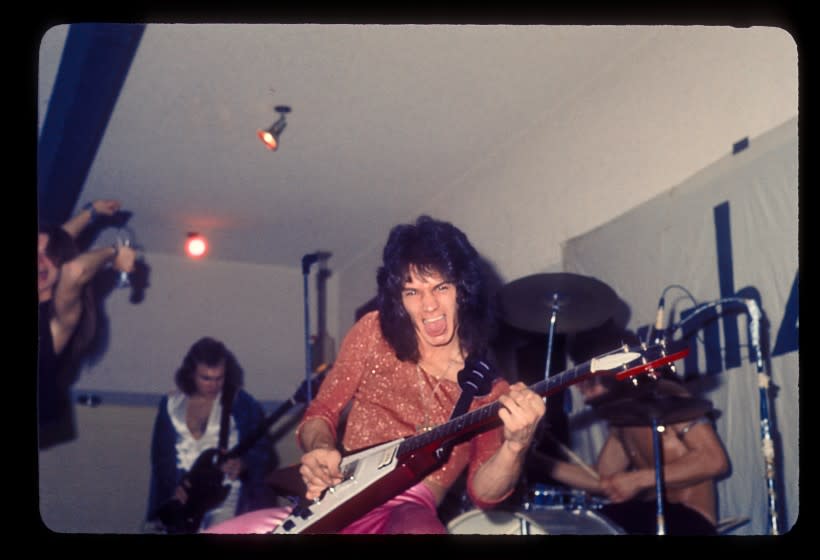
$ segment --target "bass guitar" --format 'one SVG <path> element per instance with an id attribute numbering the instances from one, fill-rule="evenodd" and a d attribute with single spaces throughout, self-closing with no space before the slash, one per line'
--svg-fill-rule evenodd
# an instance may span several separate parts
<path id="1" fill-rule="evenodd" d="M 343 481 L 325 490 L 321 497 L 312 501 L 302 498 L 284 521 L 273 530 L 272 534 L 293 534 L 334 533 L 371 510 L 416 484 L 446 460 L 448 450 L 455 444 L 501 423 L 498 414 L 500 404 L 496 401 L 454 418 L 428 431 L 373 446 L 345 456 L 340 465 Z M 690 352 L 688 346 L 681 340 L 668 350 L 666 342 L 652 347 L 619 348 L 535 384 L 529 388 L 541 396 L 547 396 L 595 375 L 610 375 L 620 381 L 655 369 L 684 357 Z"/>
<path id="2" fill-rule="evenodd" d="M 220 467 L 229 459 L 241 457 L 262 437 L 267 434 L 272 425 L 297 404 L 306 404 L 309 386 L 313 395 L 329 369 L 324 363 L 312 378 L 303 382 L 291 398 L 283 403 L 263 421 L 255 431 L 226 453 L 214 448 L 203 451 L 181 481 L 186 490 L 187 498 L 185 504 L 174 498 L 164 503 L 158 511 L 158 517 L 166 532 L 170 534 L 184 534 L 197 532 L 206 512 L 222 504 L 227 497 L 231 487 L 225 483 L 225 476 Z"/>

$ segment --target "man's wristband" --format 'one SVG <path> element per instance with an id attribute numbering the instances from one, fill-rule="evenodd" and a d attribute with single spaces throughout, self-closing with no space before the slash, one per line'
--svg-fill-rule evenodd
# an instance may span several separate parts
<path id="1" fill-rule="evenodd" d="M 83 210 L 88 210 L 90 214 L 90 217 L 92 222 L 96 220 L 97 219 L 99 215 L 97 211 L 96 211 L 92 202 L 88 202 L 83 206 Z"/>

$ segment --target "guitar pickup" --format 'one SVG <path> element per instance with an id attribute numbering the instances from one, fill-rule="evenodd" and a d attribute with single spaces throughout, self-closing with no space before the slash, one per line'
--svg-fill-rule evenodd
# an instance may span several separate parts
<path id="1" fill-rule="evenodd" d="M 353 461 L 344 466 L 342 470 L 343 481 L 349 480 L 353 478 L 353 474 L 355 473 L 358 463 L 357 461 Z"/>
<path id="2" fill-rule="evenodd" d="M 399 446 L 393 446 L 384 450 L 381 460 L 377 468 L 381 469 L 391 464 L 395 457 Z"/>
<path id="3" fill-rule="evenodd" d="M 308 519 L 313 513 L 308 506 L 300 505 L 294 508 L 291 513 L 292 516 L 296 516 L 302 519 Z"/>

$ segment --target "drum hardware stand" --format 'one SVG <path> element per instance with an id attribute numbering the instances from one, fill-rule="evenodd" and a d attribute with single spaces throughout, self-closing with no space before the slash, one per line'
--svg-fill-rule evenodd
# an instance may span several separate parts
<path id="1" fill-rule="evenodd" d="M 654 415 L 652 419 L 653 441 L 653 445 L 655 464 L 656 503 L 656 515 L 657 535 L 666 535 L 666 527 L 663 502 L 664 497 L 663 490 L 663 476 L 660 439 L 660 433 L 665 431 L 665 426 L 659 424 L 657 419 Z"/>
<path id="2" fill-rule="evenodd" d="M 661 439 L 661 433 L 665 431 L 665 425 L 659 423 L 658 418 L 658 414 L 652 414 L 652 434 L 655 476 L 656 496 L 656 535 L 666 535 L 666 525 L 664 509 L 664 493 L 663 468 Z M 666 341 L 664 335 L 655 341 L 660 345 L 665 356 Z M 648 374 L 652 379 L 657 380 L 657 375 L 654 369 L 650 369 Z M 646 343 L 641 345 L 646 351 Z"/>
<path id="3" fill-rule="evenodd" d="M 557 314 L 560 308 L 560 305 L 558 301 L 558 292 L 553 293 L 552 306 L 552 313 L 550 317 L 548 335 L 548 344 L 544 377 L 545 381 L 548 379 L 550 370 L 555 326 L 557 318 Z"/>

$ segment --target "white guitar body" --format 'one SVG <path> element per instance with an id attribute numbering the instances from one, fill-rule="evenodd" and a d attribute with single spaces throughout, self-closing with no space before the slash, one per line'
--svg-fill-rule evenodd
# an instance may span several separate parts
<path id="1" fill-rule="evenodd" d="M 397 452 L 403 439 L 397 439 L 345 457 L 339 466 L 343 476 L 342 482 L 328 489 L 321 498 L 308 505 L 303 514 L 294 513 L 274 530 L 272 534 L 294 534 L 302 532 L 336 510 L 340 504 L 347 502 L 395 470 L 398 463 Z"/>

